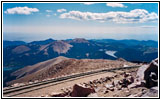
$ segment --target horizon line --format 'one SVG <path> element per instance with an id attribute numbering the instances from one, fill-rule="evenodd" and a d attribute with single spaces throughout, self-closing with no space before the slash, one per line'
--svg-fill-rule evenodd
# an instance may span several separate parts
<path id="1" fill-rule="evenodd" d="M 30 41 L 18 40 L 10 40 L 6 39 L 4 40 L 3 38 L 3 41 L 22 41 L 28 43 L 36 41 L 43 41 L 51 39 L 54 40 L 68 40 L 73 39 L 71 40 L 75 39 L 79 39 L 92 40 L 114 40 L 118 41 L 125 40 L 130 40 L 143 41 L 153 41 L 158 42 L 158 40 L 150 40 L 152 39 L 146 40 L 132 39 L 133 38 L 129 39 L 119 39 L 105 38 L 100 39 L 98 38 L 94 38 L 90 39 L 84 38 L 74 38 L 60 39 L 46 38 L 47 39 L 34 40 Z"/>

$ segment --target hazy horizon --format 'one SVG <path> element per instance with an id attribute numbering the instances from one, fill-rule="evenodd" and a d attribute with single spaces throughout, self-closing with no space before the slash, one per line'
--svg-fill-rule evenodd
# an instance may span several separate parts
<path id="1" fill-rule="evenodd" d="M 21 36 L 16 38 L 13 38 L 13 35 L 11 38 L 9 35 L 9 38 L 3 37 L 3 40 L 6 41 L 23 41 L 27 43 L 34 41 L 41 41 L 49 39 L 58 40 L 66 40 L 71 39 L 82 38 L 88 40 L 97 39 L 97 40 L 101 39 L 99 40 L 103 39 L 107 39 L 118 40 L 132 40 L 145 41 L 149 41 L 150 40 L 158 42 L 158 38 L 157 40 L 148 39 L 144 40 L 146 39 L 141 39 L 127 38 L 118 39 L 116 38 L 88 38 L 80 37 L 66 38 L 61 38 L 63 39 L 52 37 L 45 37 L 47 38 L 43 37 L 39 38 L 41 37 L 38 38 L 34 37 L 29 37 L 27 38 L 26 36 L 22 37 Z"/>

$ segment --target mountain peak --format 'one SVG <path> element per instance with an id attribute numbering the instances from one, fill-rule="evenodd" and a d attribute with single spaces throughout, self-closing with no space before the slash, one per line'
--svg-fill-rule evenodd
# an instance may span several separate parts
<path id="1" fill-rule="evenodd" d="M 52 45 L 50 45 L 54 48 L 52 49 L 59 54 L 64 53 L 64 54 L 67 53 L 70 48 L 73 47 L 73 46 L 61 40 L 59 40 L 52 42 Z"/>
<path id="2" fill-rule="evenodd" d="M 72 40 L 71 39 L 70 43 L 89 43 L 89 41 L 83 38 L 76 38 Z"/>
<path id="3" fill-rule="evenodd" d="M 68 58 L 63 56 L 59 56 L 54 59 L 65 59 L 63 60 L 68 59 L 70 58 Z"/>
<path id="4" fill-rule="evenodd" d="M 44 45 L 50 43 L 54 41 L 56 41 L 51 38 L 48 39 L 39 41 L 34 41 L 29 43 L 31 44 L 42 45 Z"/>
<path id="5" fill-rule="evenodd" d="M 54 41 L 54 39 L 50 38 L 45 40 L 43 41 Z"/>

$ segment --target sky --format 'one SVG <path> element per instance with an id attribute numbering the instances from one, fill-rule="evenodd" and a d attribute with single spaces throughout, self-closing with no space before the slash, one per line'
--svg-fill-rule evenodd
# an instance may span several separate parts
<path id="1" fill-rule="evenodd" d="M 125 39 L 148 40 L 158 40 L 158 20 L 159 16 L 158 11 L 158 3 L 136 3 L 129 2 L 131 3 L 119 2 L 108 2 L 98 3 L 100 2 L 95 3 L 93 2 L 69 3 L 64 3 L 3 3 L 3 40 L 20 40 L 28 42 L 30 41 L 41 40 L 51 38 L 59 40 L 66 39 L 80 38 L 93 39 L 118 39 L 116 40 Z"/>

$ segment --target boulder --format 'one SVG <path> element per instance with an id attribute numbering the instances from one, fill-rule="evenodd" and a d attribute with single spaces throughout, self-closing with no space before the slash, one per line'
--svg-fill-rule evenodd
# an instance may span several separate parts
<path id="1" fill-rule="evenodd" d="M 109 93 L 109 90 L 105 90 L 104 93 L 105 94 Z"/>
<path id="2" fill-rule="evenodd" d="M 138 69 L 137 74 L 135 81 L 136 84 L 136 82 L 139 83 L 137 82 L 143 83 L 144 83 L 144 84 L 145 87 L 150 88 L 158 85 L 158 58 L 154 60 L 152 60 L 152 62 L 148 65 L 143 65 Z M 136 85 L 139 86 L 143 86 L 143 85 Z"/>
<path id="3" fill-rule="evenodd" d="M 131 76 L 129 79 L 130 83 L 134 83 L 134 77 Z"/>
<path id="4" fill-rule="evenodd" d="M 150 88 L 158 85 L 158 59 L 156 59 L 152 61 L 144 72 L 144 80 L 146 81 L 145 86 L 146 84 L 146 87 Z"/>
<path id="5" fill-rule="evenodd" d="M 150 91 L 148 91 L 141 96 L 142 97 L 158 97 L 158 87 L 156 86 L 157 87 L 153 87 L 148 90 Z"/>
<path id="6" fill-rule="evenodd" d="M 129 83 L 130 82 L 126 79 L 123 79 L 122 82 L 121 86 L 123 87 L 127 87 Z"/>
<path id="7" fill-rule="evenodd" d="M 70 95 L 72 97 L 86 97 L 90 94 L 93 93 L 95 93 L 95 90 L 92 88 L 87 88 L 80 86 L 76 84 L 73 86 L 73 90 Z"/>
<path id="8" fill-rule="evenodd" d="M 105 86 L 107 91 L 114 91 L 114 85 L 112 84 L 106 84 Z"/>
<path id="9" fill-rule="evenodd" d="M 119 85 L 119 80 L 114 80 L 112 83 L 112 84 L 114 87 Z"/>
<path id="10" fill-rule="evenodd" d="M 107 90 L 114 91 L 114 87 L 110 87 L 112 88 L 107 88 Z"/>
<path id="11" fill-rule="evenodd" d="M 113 83 L 112 85 L 110 84 L 106 84 L 105 86 L 106 88 L 110 88 L 113 87 Z"/>
<path id="12" fill-rule="evenodd" d="M 49 95 L 52 97 L 64 97 L 68 95 L 70 93 L 66 92 L 60 92 L 56 93 L 54 92 Z"/>
<path id="13" fill-rule="evenodd" d="M 111 78 L 109 77 L 105 77 L 105 82 L 110 81 L 111 81 Z"/>
<path id="14" fill-rule="evenodd" d="M 92 93 L 87 96 L 89 97 L 98 97 L 97 93 Z"/>
<path id="15" fill-rule="evenodd" d="M 122 88 L 128 88 L 128 85 L 132 84 L 134 79 L 132 78 L 134 77 L 129 77 L 131 78 L 125 78 L 119 81 L 118 84 L 121 85 Z"/>
<path id="16" fill-rule="evenodd" d="M 143 82 L 136 82 L 132 83 L 132 84 L 127 87 L 129 88 L 136 88 L 141 87 L 145 87 L 145 83 Z"/>
<path id="17" fill-rule="evenodd" d="M 131 73 L 128 73 L 124 72 L 124 76 L 125 78 L 131 75 L 129 74 Z"/>

